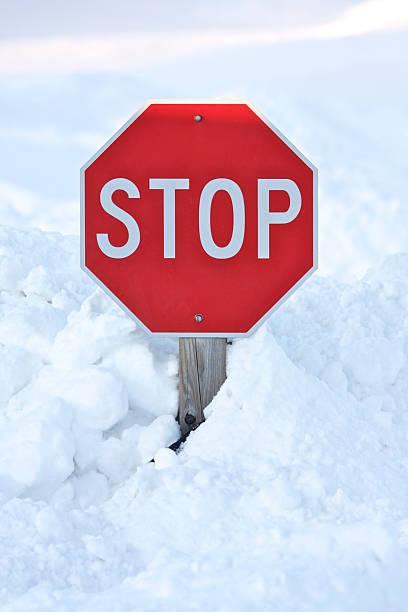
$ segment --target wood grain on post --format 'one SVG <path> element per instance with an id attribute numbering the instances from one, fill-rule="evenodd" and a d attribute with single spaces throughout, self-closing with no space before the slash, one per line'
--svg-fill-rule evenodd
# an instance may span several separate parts
<path id="1" fill-rule="evenodd" d="M 203 411 L 217 393 L 226 378 L 226 338 L 211 338 L 201 337 L 199 338 L 179 338 L 179 422 L 182 434 L 186 434 L 204 421 Z"/>

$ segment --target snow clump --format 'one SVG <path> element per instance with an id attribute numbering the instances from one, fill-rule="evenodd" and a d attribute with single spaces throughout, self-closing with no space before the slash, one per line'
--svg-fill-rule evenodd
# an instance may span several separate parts
<path id="1" fill-rule="evenodd" d="M 125 479 L 142 463 L 150 461 L 159 449 L 175 441 L 180 435 L 175 419 L 177 400 L 175 355 L 149 345 L 134 323 L 78 269 L 78 239 L 57 234 L 0 228 L 0 439 L 0 480 L 3 497 L 26 496 L 45 500 L 77 497 L 84 506 L 83 487 L 88 488 L 87 505 L 107 497 L 109 487 Z"/>

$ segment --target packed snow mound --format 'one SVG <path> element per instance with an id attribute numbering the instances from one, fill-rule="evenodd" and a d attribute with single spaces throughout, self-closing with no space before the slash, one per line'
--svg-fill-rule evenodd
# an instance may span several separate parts
<path id="1" fill-rule="evenodd" d="M 21 495 L 41 499 L 76 498 L 79 504 L 86 506 L 106 498 L 111 485 L 125 479 L 142 463 L 151 460 L 157 449 L 175 441 L 180 436 L 175 417 L 177 405 L 176 356 L 151 345 L 128 317 L 89 281 L 78 265 L 79 242 L 76 238 L 40 232 L 0 228 L 0 383 L 1 428 L 0 470 L 1 494 L 5 498 Z"/>
<path id="2" fill-rule="evenodd" d="M 0 246 L 3 257 L 0 292 L 1 409 L 0 436 L 0 575 L 6 588 L 0 590 L 0 604 L 5 611 L 145 611 L 178 610 L 336 612 L 406 610 L 406 585 L 408 577 L 408 416 L 405 409 L 408 390 L 408 254 L 391 256 L 359 282 L 349 285 L 315 275 L 251 338 L 234 341 L 228 352 L 228 379 L 206 411 L 207 421 L 191 434 L 178 455 L 167 448 L 180 434 L 175 418 L 177 402 L 177 342 L 148 339 L 121 310 L 92 284 L 78 267 L 78 241 L 56 234 L 1 229 Z"/>

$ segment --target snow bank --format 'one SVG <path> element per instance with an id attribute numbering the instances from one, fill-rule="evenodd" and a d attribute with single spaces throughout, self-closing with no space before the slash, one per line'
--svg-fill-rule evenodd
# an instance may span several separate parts
<path id="1" fill-rule="evenodd" d="M 178 455 L 167 448 L 180 434 L 175 418 L 177 399 L 177 343 L 169 340 L 151 341 L 78 269 L 78 241 L 60 235 L 0 229 L 0 411 L 0 604 L 5 611 L 185 610 L 256 611 L 275 610 L 377 612 L 406 609 L 408 530 L 408 418 L 405 407 L 408 388 L 408 255 L 391 256 L 359 282 L 349 285 L 315 275 L 252 338 L 234 341 L 228 356 L 228 379 L 207 410 L 207 421 L 192 434 Z"/>
<path id="2" fill-rule="evenodd" d="M 158 449 L 175 441 L 180 435 L 174 418 L 176 411 L 176 360 L 174 355 L 149 345 L 140 331 L 108 298 L 95 288 L 78 267 L 78 242 L 76 238 L 39 232 L 0 228 L 0 419 L 0 469 L 1 493 L 5 499 L 18 495 L 48 500 L 71 499 L 75 497 L 80 505 L 88 505 L 106 499 L 110 485 L 126 478 L 142 463 L 151 460 Z"/>

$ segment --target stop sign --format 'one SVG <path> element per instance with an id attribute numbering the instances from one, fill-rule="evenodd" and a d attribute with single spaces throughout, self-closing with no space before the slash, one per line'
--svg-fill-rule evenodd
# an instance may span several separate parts
<path id="1" fill-rule="evenodd" d="M 178 101 L 151 101 L 140 110 L 81 168 L 81 266 L 88 274 L 149 332 L 162 335 L 235 337 L 249 335 L 317 266 L 317 170 L 267 119 L 248 102 Z"/>

